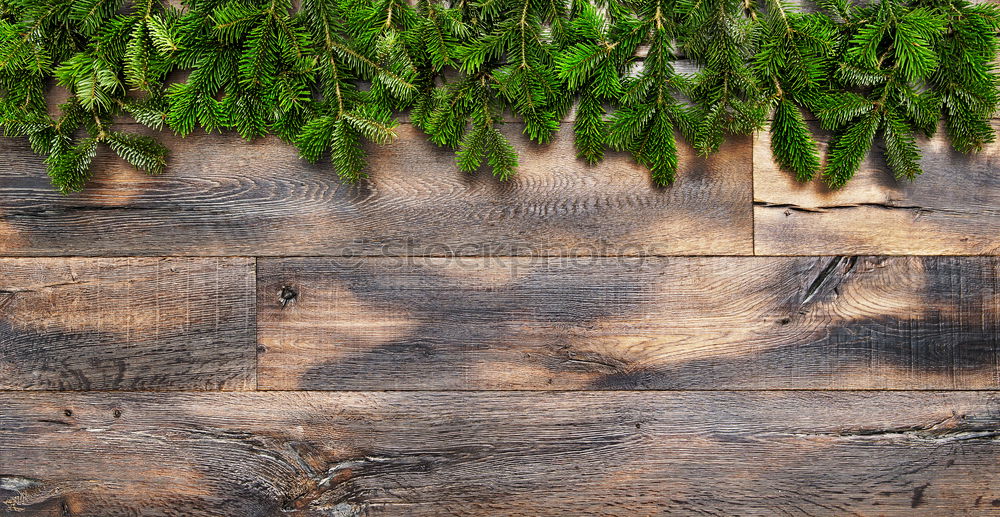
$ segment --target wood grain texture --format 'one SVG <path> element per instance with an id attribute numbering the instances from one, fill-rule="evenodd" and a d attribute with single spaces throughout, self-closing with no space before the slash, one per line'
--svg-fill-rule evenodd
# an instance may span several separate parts
<path id="1" fill-rule="evenodd" d="M 1000 254 L 1000 142 L 992 144 L 979 154 L 963 155 L 952 150 L 943 135 L 921 142 L 923 174 L 913 181 L 893 179 L 879 152 L 873 153 L 846 187 L 835 191 L 825 188 L 821 182 L 798 183 L 790 173 L 779 170 L 771 158 L 769 134 L 761 132 L 754 142 L 755 253 L 765 255 L 858 254 L 920 254 L 959 255 Z"/>
<path id="2" fill-rule="evenodd" d="M 258 264 L 259 387 L 266 389 L 800 389 L 938 389 L 998 388 L 1000 379 L 1000 259 L 993 257 L 690 257 L 646 258 L 403 259 L 379 258 L 342 259 L 326 258 L 261 259 Z"/>
<path id="3" fill-rule="evenodd" d="M 443 393 L 300 393 L 160 394 L 14 394 L 0 403 L 0 511 L 6 516 L 113 516 L 128 515 L 201 516 L 522 515 L 900 515 L 986 515 L 1000 507 L 1000 404 L 997 393 L 870 392 Z"/>
<path id="4" fill-rule="evenodd" d="M 254 297 L 255 272 L 253 259 L 238 258 L 160 259 L 126 258 L 116 259 L 8 259 L 0 259 L 0 389 L 95 390 L 144 389 L 251 389 L 255 386 Z"/>
<path id="5" fill-rule="evenodd" d="M 520 151 L 522 165 L 515 179 L 503 184 L 484 171 L 472 176 L 457 171 L 452 151 L 434 147 L 414 127 L 401 125 L 397 142 L 371 151 L 371 180 L 352 186 L 340 182 L 327 164 L 311 165 L 297 157 L 294 148 L 270 138 L 249 144 L 231 135 L 196 135 L 183 139 L 159 134 L 172 151 L 167 172 L 159 177 L 146 177 L 105 152 L 98 161 L 96 178 L 85 192 L 64 197 L 50 187 L 41 161 L 20 140 L 0 139 L 0 255 L 298 255 L 377 255 L 752 254 L 750 138 L 734 138 L 718 154 L 706 160 L 683 148 L 678 183 L 666 189 L 652 186 L 648 172 L 623 154 L 613 154 L 599 166 L 589 167 L 574 157 L 571 128 L 563 128 L 549 146 L 535 146 L 519 135 L 520 126 L 512 125 L 506 130 Z"/>

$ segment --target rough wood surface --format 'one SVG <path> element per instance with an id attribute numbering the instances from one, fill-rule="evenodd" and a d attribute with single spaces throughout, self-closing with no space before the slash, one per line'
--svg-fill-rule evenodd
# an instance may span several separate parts
<path id="1" fill-rule="evenodd" d="M 676 186 L 651 188 L 647 172 L 620 154 L 592 169 L 575 160 L 568 128 L 548 148 L 529 145 L 508 127 L 523 157 L 520 175 L 511 183 L 457 173 L 450 151 L 436 149 L 406 124 L 397 143 L 372 151 L 373 178 L 356 186 L 341 185 L 326 165 L 307 165 L 286 145 L 270 139 L 248 144 L 232 136 L 161 137 L 174 152 L 167 175 L 149 179 L 104 153 L 91 189 L 65 198 L 50 188 L 41 163 L 20 140 L 0 139 L 0 257 L 0 270 L 0 516 L 357 517 L 364 515 L 825 515 L 1000 515 L 1000 256 L 843 257 L 858 254 L 997 255 L 1000 251 L 1000 144 L 971 159 L 950 153 L 940 138 L 925 146 L 925 175 L 912 184 L 895 182 L 873 161 L 840 192 L 797 183 L 770 163 L 767 135 L 733 140 L 707 161 L 685 150 Z M 835 256 L 677 257 L 668 255 L 745 255 L 757 254 Z M 366 391 L 211 392 L 254 389 Z M 109 258 L 105 257 L 196 255 L 188 258 Z"/>
<path id="2" fill-rule="evenodd" d="M 769 135 L 762 131 L 754 142 L 754 191 L 755 253 L 765 255 L 869 254 L 1000 254 L 1000 142 L 991 145 L 980 154 L 964 155 L 953 151 L 942 134 L 921 143 L 924 173 L 915 180 L 894 180 L 877 152 L 865 162 L 856 177 L 840 190 L 830 191 L 820 182 L 798 183 L 790 173 L 779 170 L 771 159 Z"/>
<path id="3" fill-rule="evenodd" d="M 6 398 L 0 417 L 0 510 L 5 515 L 72 516 L 176 515 L 205 516 L 522 515 L 899 515 L 986 515 L 1000 508 L 1000 400 L 996 393 L 868 392 L 447 393 L 271 393 L 211 394 L 16 394 Z"/>
<path id="4" fill-rule="evenodd" d="M 249 144 L 231 135 L 197 135 L 182 139 L 163 134 L 159 135 L 172 151 L 166 174 L 147 178 L 106 153 L 98 161 L 96 178 L 85 192 L 64 197 L 51 188 L 42 163 L 21 140 L 0 139 L 0 255 L 379 255 L 752 254 L 750 138 L 733 138 L 718 155 L 705 159 L 684 148 L 678 182 L 670 188 L 653 188 L 647 171 L 622 154 L 611 155 L 604 163 L 593 168 L 574 158 L 571 129 L 563 128 L 548 147 L 529 144 L 514 124 L 507 130 L 520 152 L 522 165 L 516 178 L 503 184 L 484 171 L 472 176 L 457 171 L 452 151 L 435 147 L 410 125 L 401 125 L 397 142 L 371 151 L 371 180 L 352 186 L 339 182 L 327 164 L 311 165 L 297 157 L 294 148 L 270 138 Z"/>
<path id="5" fill-rule="evenodd" d="M 325 258 L 261 259 L 258 265 L 259 387 L 269 389 L 745 389 L 826 388 L 961 389 L 1000 388 L 1000 259 L 993 257 L 795 257 L 639 258 L 457 259 Z"/>
<path id="6" fill-rule="evenodd" d="M 254 299 L 254 260 L 242 258 L 157 259 L 130 258 L 112 259 L 31 259 L 0 259 L 0 389 L 118 390 L 124 389 L 251 389 L 255 386 Z"/>

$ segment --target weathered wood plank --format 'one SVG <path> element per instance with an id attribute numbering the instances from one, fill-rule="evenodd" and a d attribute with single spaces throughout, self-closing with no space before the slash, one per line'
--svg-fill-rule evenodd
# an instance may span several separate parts
<path id="1" fill-rule="evenodd" d="M 942 134 L 921 143 L 924 173 L 914 181 L 894 180 L 887 166 L 876 153 L 865 162 L 856 177 L 840 190 L 830 191 L 818 181 L 802 184 L 776 166 L 771 158 L 769 135 L 762 131 L 754 142 L 755 253 L 766 255 L 829 254 L 1000 254 L 1000 142 L 991 145 L 979 154 L 963 155 L 952 150 Z"/>
<path id="2" fill-rule="evenodd" d="M 994 513 L 1000 504 L 1000 402 L 996 393 L 871 392 L 443 393 L 303 393 L 123 394 L 16 394 L 4 399 L 0 413 L 0 509 L 7 515 L 113 516 L 126 515 L 240 516 L 481 515 L 660 515 L 666 513 L 722 515 L 954 515 Z"/>
<path id="3" fill-rule="evenodd" d="M 463 258 L 340 258 L 261 259 L 258 265 L 259 387 L 267 389 L 749 389 L 819 388 L 966 389 L 1000 387 L 1000 259 L 993 257 L 678 257 L 640 258 Z"/>
<path id="4" fill-rule="evenodd" d="M 395 255 L 670 254 L 752 254 L 750 138 L 736 138 L 707 160 L 684 148 L 678 182 L 670 188 L 653 188 L 648 172 L 621 153 L 610 156 L 601 166 L 589 167 L 574 158 L 571 129 L 566 126 L 549 146 L 528 145 L 515 125 L 507 130 L 520 149 L 522 166 L 516 179 L 503 184 L 484 172 L 471 176 L 457 171 L 452 151 L 434 147 L 415 128 L 402 124 L 397 142 L 371 152 L 371 180 L 352 186 L 340 183 L 327 164 L 311 165 L 297 157 L 294 148 L 270 138 L 249 144 L 231 135 L 198 135 L 182 139 L 160 134 L 172 152 L 167 174 L 150 179 L 105 154 L 99 161 L 97 178 L 85 193 L 63 196 L 51 189 L 40 160 L 20 140 L 0 139 L 0 255 Z"/>
<path id="5" fill-rule="evenodd" d="M 171 259 L 59 259 L 41 258 L 37 259 L 0 259 L 0 389 L 93 390 L 140 389 L 251 389 L 255 386 L 254 297 L 255 272 L 253 259 L 237 258 Z"/>

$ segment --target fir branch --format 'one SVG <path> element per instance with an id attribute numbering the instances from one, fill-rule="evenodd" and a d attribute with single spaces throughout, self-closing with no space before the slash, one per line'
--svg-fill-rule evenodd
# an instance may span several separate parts
<path id="1" fill-rule="evenodd" d="M 916 3 L 938 14 L 945 22 L 945 36 L 936 40 L 939 67 L 929 75 L 928 85 L 939 101 L 945 121 L 946 132 L 954 148 L 962 152 L 977 152 L 997 137 L 989 121 L 1000 104 L 1000 93 L 997 88 L 1000 78 L 995 64 L 1000 44 L 1000 6 L 993 4 L 974 5 L 965 0 L 920 0 Z M 926 122 L 932 117 L 936 124 L 937 114 L 927 114 Z"/>
<path id="2" fill-rule="evenodd" d="M 801 181 L 811 180 L 820 171 L 820 161 L 816 142 L 801 112 L 818 96 L 828 101 L 828 95 L 819 92 L 830 73 L 830 60 L 838 36 L 836 26 L 824 15 L 789 12 L 789 7 L 779 0 L 768 0 L 759 17 L 759 25 L 754 35 L 758 51 L 753 61 L 753 69 L 760 84 L 769 110 L 773 105 L 773 118 L 770 124 L 771 148 L 775 159 L 781 167 L 790 171 Z M 843 104 L 830 104 L 824 107 L 835 109 L 843 109 Z"/>
<path id="3" fill-rule="evenodd" d="M 997 138 L 991 120 L 1000 105 L 1000 75 L 995 64 L 1000 47 L 1000 7 L 963 0 L 820 0 L 824 13 L 801 13 L 779 0 L 594 0 L 304 0 L 297 7 L 289 0 L 189 0 L 177 9 L 160 0 L 13 0 L 0 5 L 0 127 L 6 135 L 26 138 L 35 152 L 44 155 L 54 186 L 67 193 L 84 187 L 97 149 L 104 145 L 137 168 L 153 174 L 164 171 L 166 151 L 149 137 L 119 132 L 112 122 L 125 114 L 154 129 L 166 126 L 182 136 L 197 130 L 233 130 L 248 140 L 272 134 L 295 145 L 304 159 L 315 161 L 328 156 L 336 174 L 348 182 L 364 179 L 367 143 L 387 144 L 395 138 L 396 114 L 405 112 L 434 144 L 455 148 L 458 169 L 471 172 L 487 166 L 501 180 L 515 175 L 518 159 L 502 123 L 511 115 L 523 125 L 523 133 L 534 142 L 547 143 L 576 101 L 573 129 L 578 156 L 589 163 L 601 161 L 607 148 L 627 151 L 649 170 L 655 185 L 671 184 L 678 168 L 678 134 L 703 155 L 716 151 L 727 136 L 760 129 L 770 113 L 771 150 L 776 162 L 803 182 L 819 175 L 835 188 L 848 182 L 876 143 L 884 143 L 884 160 L 897 178 L 913 178 L 921 172 L 917 134 L 932 136 L 942 118 L 951 145 L 963 152 L 979 151 Z M 833 133 L 824 171 L 807 112 Z M 45 99 L 53 83 L 70 91 L 70 100 L 51 115 Z M 677 59 L 689 59 L 700 69 L 689 77 L 674 70 Z"/>
<path id="4" fill-rule="evenodd" d="M 69 148 L 53 150 L 46 160 L 48 167 L 47 172 L 54 186 L 65 194 L 82 190 L 91 175 L 91 164 L 97 152 L 97 138 L 88 138 Z"/>
<path id="5" fill-rule="evenodd" d="M 820 170 L 820 159 L 816 144 L 801 112 L 792 100 L 783 99 L 778 102 L 771 125 L 771 147 L 774 158 L 780 166 L 793 172 L 799 181 L 807 181 L 813 178 Z"/>
<path id="6" fill-rule="evenodd" d="M 695 75 L 687 92 L 695 103 L 698 120 L 695 131 L 693 144 L 702 156 L 717 151 L 727 134 L 747 134 L 762 127 L 768 111 L 768 103 L 763 101 L 759 86 L 749 62 L 755 51 L 752 37 L 755 21 L 747 15 L 742 0 L 678 0 L 678 14 L 683 24 L 680 28 L 680 48 L 689 57 L 702 66 L 702 70 Z"/>
<path id="7" fill-rule="evenodd" d="M 847 130 L 840 134 L 836 135 L 829 154 L 827 167 L 824 175 L 829 185 L 836 188 L 845 185 L 855 173 L 871 148 L 881 121 L 881 115 L 878 111 L 872 110 L 848 126 Z"/>
<path id="8" fill-rule="evenodd" d="M 836 81 L 829 86 L 838 93 L 816 95 L 812 100 L 815 111 L 826 126 L 836 130 L 824 176 L 832 187 L 842 187 L 854 174 L 874 142 L 877 132 L 881 127 L 886 146 L 886 160 L 897 177 L 913 178 L 920 173 L 919 154 L 914 135 L 917 130 L 930 134 L 938 117 L 938 93 L 921 91 L 939 62 L 935 48 L 947 29 L 944 16 L 935 10 L 909 6 L 902 0 L 882 0 L 872 5 L 852 9 L 841 25 L 843 43 L 838 55 L 841 65 L 836 74 Z"/>
<path id="9" fill-rule="evenodd" d="M 167 149 L 151 138 L 141 135 L 134 135 L 122 132 L 111 131 L 103 139 L 117 155 L 138 169 L 148 174 L 159 174 L 163 172 L 166 164 Z"/>
<path id="10" fill-rule="evenodd" d="M 674 180 L 678 163 L 677 151 L 674 132 L 679 130 L 691 141 L 697 141 L 695 123 L 691 110 L 682 105 L 678 97 L 683 90 L 688 89 L 687 81 L 675 72 L 673 65 L 675 57 L 672 44 L 680 27 L 673 16 L 674 5 L 667 0 L 645 0 L 631 4 L 630 18 L 634 19 L 634 23 L 626 23 L 625 30 L 616 31 L 615 44 L 622 45 L 632 56 L 641 42 L 650 45 L 638 75 L 627 77 L 623 82 L 621 93 L 616 100 L 619 105 L 612 114 L 608 134 L 608 144 L 615 149 L 629 151 L 638 162 L 650 169 L 654 184 L 661 186 L 669 184 Z"/>

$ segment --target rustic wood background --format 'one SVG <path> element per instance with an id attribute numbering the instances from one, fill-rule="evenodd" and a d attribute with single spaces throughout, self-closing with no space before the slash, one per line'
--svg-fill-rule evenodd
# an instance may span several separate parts
<path id="1" fill-rule="evenodd" d="M 615 154 L 595 168 L 573 159 L 572 136 L 567 128 L 546 148 L 524 142 L 515 124 L 507 128 L 521 150 L 521 172 L 510 183 L 457 172 L 452 157 L 404 123 L 397 143 L 373 150 L 369 182 L 342 185 L 326 167 L 298 160 L 294 150 L 270 138 L 248 144 L 231 135 L 161 136 L 172 150 L 171 165 L 163 177 L 145 177 L 106 153 L 98 159 L 98 174 L 87 192 L 62 197 L 49 186 L 42 162 L 19 139 L 0 142 L 0 516 L 113 516 L 610 515 L 1000 515 L 1000 143 L 973 157 L 955 154 L 941 138 L 924 142 L 926 174 L 914 182 L 895 182 L 876 158 L 840 192 L 796 182 L 772 164 L 766 134 L 733 140 L 707 160 L 685 149 L 677 185 L 660 189 L 626 156 Z"/>

